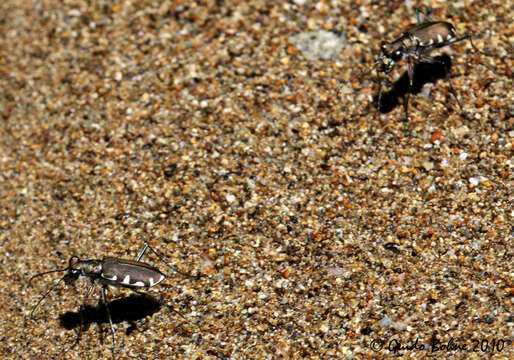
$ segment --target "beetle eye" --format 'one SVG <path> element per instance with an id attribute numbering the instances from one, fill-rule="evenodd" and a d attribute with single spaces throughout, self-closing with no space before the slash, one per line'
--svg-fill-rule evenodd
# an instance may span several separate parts
<path id="1" fill-rule="evenodd" d="M 394 52 L 392 58 L 393 56 L 393 58 L 395 61 L 401 59 L 402 55 L 402 52 L 399 50 L 398 50 Z"/>

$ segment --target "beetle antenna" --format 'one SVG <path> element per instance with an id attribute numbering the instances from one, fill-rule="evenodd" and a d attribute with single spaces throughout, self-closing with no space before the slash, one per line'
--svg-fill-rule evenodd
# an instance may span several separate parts
<path id="1" fill-rule="evenodd" d="M 38 301 L 34 307 L 32 309 L 30 313 L 30 317 L 32 320 L 34 312 L 37 308 L 48 295 L 48 294 L 56 288 L 66 277 L 66 275 L 57 281 L 49 290 L 48 289 L 45 293 Z M 54 271 L 43 273 L 37 275 L 41 275 L 53 272 L 56 272 L 60 270 L 54 270 Z M 34 277 L 30 279 L 32 280 Z M 64 271 L 62 270 L 61 270 L 59 271 Z"/>
<path id="2" fill-rule="evenodd" d="M 61 269 L 53 270 L 37 274 L 31 277 L 28 282 L 31 287 L 32 285 L 32 280 L 38 277 L 52 273 L 67 271 L 70 269 L 68 268 L 64 268 L 66 269 Z"/>
<path id="3" fill-rule="evenodd" d="M 367 71 L 363 71 L 361 70 L 359 74 L 353 76 L 349 81 L 349 82 L 359 75 L 366 75 L 370 74 L 373 70 L 375 70 L 378 65 L 382 63 L 383 63 L 383 58 L 384 60 L 385 56 L 380 56 L 377 60 Z"/>

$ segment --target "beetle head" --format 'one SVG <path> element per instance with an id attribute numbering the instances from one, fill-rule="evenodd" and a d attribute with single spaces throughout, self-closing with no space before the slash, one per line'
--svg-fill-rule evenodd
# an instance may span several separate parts
<path id="1" fill-rule="evenodd" d="M 390 43 L 389 43 L 382 41 L 380 45 L 381 50 L 384 56 L 392 60 L 393 61 L 400 61 L 403 56 L 404 50 L 402 45 L 396 42 Z"/>

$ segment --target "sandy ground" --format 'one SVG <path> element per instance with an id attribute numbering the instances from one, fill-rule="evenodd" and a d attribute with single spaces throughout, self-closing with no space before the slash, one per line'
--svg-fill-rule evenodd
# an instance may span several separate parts
<path id="1" fill-rule="evenodd" d="M 379 87 L 371 68 L 380 54 L 380 41 L 392 41 L 417 20 L 412 1 L 105 1 L 9 0 L 0 2 L 0 357 L 26 359 L 97 359 L 101 358 L 168 359 L 376 359 L 388 358 L 501 359 L 514 358 L 513 197 L 513 59 L 514 7 L 511 1 L 426 1 L 419 5 L 432 8 L 430 18 L 452 22 L 460 35 L 473 33 L 475 47 L 490 55 L 478 54 L 467 40 L 441 50 L 446 63 L 417 68 L 407 118 L 402 105 L 407 64 L 401 61 L 382 82 L 381 113 L 375 107 Z M 97 285 L 86 299 L 87 278 L 72 285 L 59 284 L 29 317 L 40 296 L 64 274 L 54 273 L 28 281 L 35 273 L 65 268 L 72 254 L 84 259 L 101 259 L 109 255 L 132 260 L 147 241 L 183 273 L 207 275 L 197 280 L 171 272 L 153 253 L 142 258 L 168 275 L 163 286 L 153 287 L 145 296 L 112 287 L 107 297 L 116 329 L 115 348 Z M 461 110 L 447 80 L 428 81 L 449 67 Z M 78 328 L 83 335 L 74 346 Z"/>

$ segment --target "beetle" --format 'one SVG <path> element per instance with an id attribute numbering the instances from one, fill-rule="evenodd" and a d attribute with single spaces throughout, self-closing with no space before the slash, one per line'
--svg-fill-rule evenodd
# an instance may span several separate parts
<path id="1" fill-rule="evenodd" d="M 380 45 L 382 56 L 378 59 L 381 63 L 385 58 L 386 60 L 382 68 L 384 73 L 389 73 L 392 69 L 395 63 L 403 59 L 407 59 L 407 71 L 409 82 L 409 89 L 405 92 L 406 98 L 404 104 L 407 118 L 408 95 L 412 88 L 414 76 L 414 66 L 420 63 L 436 64 L 440 62 L 437 58 L 428 56 L 433 50 L 459 42 L 468 39 L 472 39 L 470 34 L 458 37 L 454 26 L 447 22 L 437 21 L 423 23 L 407 31 L 394 41 L 390 42 L 382 41 Z M 382 100 L 382 90 L 380 86 L 378 100 L 379 112 Z M 451 91 L 455 94 L 450 78 L 447 76 L 449 82 Z M 459 106 L 463 110 L 459 100 L 456 95 L 455 97 Z"/>
<path id="2" fill-rule="evenodd" d="M 410 83 L 412 84 L 412 65 L 411 60 L 420 61 L 432 61 L 425 55 L 437 48 L 443 47 L 470 38 L 470 34 L 462 37 L 457 37 L 455 27 L 449 23 L 440 21 L 438 22 L 427 22 L 419 25 L 407 31 L 394 41 L 390 42 L 381 41 L 380 47 L 383 54 L 380 61 L 387 57 L 388 61 L 385 67 L 385 71 L 389 72 L 395 62 L 405 58 L 409 59 L 409 75 Z"/>
<path id="3" fill-rule="evenodd" d="M 42 295 L 30 313 L 30 318 L 33 318 L 35 311 L 47 296 L 63 281 L 67 284 L 72 284 L 81 277 L 85 277 L 91 280 L 91 284 L 87 287 L 86 298 L 96 283 L 101 284 L 101 303 L 105 308 L 111 331 L 113 338 L 113 354 L 115 353 L 116 339 L 111 313 L 106 298 L 108 286 L 122 287 L 130 289 L 137 292 L 139 290 L 146 290 L 159 284 L 166 278 L 165 274 L 155 267 L 140 261 L 147 249 L 151 251 L 169 268 L 173 271 L 185 276 L 197 279 L 206 275 L 200 274 L 195 276 L 181 272 L 164 260 L 163 256 L 147 243 L 145 245 L 135 260 L 131 260 L 114 257 L 106 257 L 101 260 L 92 259 L 88 260 L 83 260 L 76 256 L 71 256 L 68 262 L 68 268 L 52 270 L 34 275 L 29 280 L 29 286 L 35 278 L 52 273 L 63 272 L 67 273 Z M 70 348 L 78 343 L 80 336 L 81 329 L 80 328 L 76 340 Z M 68 349 L 63 350 L 65 353 Z"/>
<path id="4" fill-rule="evenodd" d="M 480 53 L 485 54 L 476 48 L 472 41 L 472 34 L 467 34 L 462 36 L 458 36 L 454 25 L 450 23 L 442 21 L 426 21 L 420 24 L 419 14 L 419 10 L 415 9 L 418 16 L 418 25 L 411 28 L 406 31 L 394 40 L 390 42 L 382 41 L 380 44 L 381 55 L 367 72 L 362 71 L 350 79 L 351 82 L 357 75 L 364 73 L 370 73 L 373 69 L 377 69 L 377 75 L 379 86 L 377 101 L 377 108 L 381 113 L 383 105 L 381 77 L 380 73 L 387 74 L 391 72 L 395 64 L 403 59 L 407 60 L 408 88 L 400 95 L 405 95 L 406 98 L 404 102 L 406 116 L 408 119 L 408 96 L 412 89 L 414 81 L 414 74 L 416 66 L 423 64 L 431 64 L 435 66 L 439 65 L 444 67 L 444 76 L 449 80 L 450 90 L 454 95 L 459 107 L 462 111 L 462 107 L 451 82 L 448 72 L 449 68 L 447 64 L 443 61 L 444 57 L 435 57 L 430 54 L 436 49 L 455 44 L 455 43 L 469 39 L 474 50 Z M 429 70 L 435 71 L 437 69 L 433 68 Z M 430 69 L 425 67 L 426 71 Z"/>

